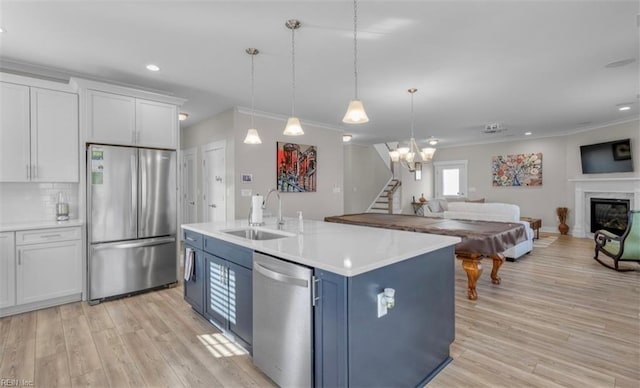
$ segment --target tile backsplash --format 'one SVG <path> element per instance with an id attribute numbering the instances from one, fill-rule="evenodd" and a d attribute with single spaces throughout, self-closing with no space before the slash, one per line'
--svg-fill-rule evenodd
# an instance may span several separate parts
<path id="1" fill-rule="evenodd" d="M 58 193 L 62 192 L 64 201 L 69 204 L 70 218 L 78 218 L 78 193 L 79 183 L 0 183 L 0 223 L 9 223 L 29 221 L 55 220 L 56 216 L 56 204 L 58 201 Z"/>

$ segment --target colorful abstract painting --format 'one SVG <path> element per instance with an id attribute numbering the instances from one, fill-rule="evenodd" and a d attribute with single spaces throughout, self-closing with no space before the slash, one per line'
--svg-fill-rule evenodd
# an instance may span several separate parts
<path id="1" fill-rule="evenodd" d="M 530 154 L 523 154 L 500 156 L 494 156 L 492 162 L 493 186 L 542 186 L 542 153 L 532 153 Z"/>
<path id="2" fill-rule="evenodd" d="M 315 146 L 290 143 L 281 142 L 277 142 L 277 187 L 280 192 L 315 192 L 317 185 L 316 179 L 317 175 L 317 151 Z"/>

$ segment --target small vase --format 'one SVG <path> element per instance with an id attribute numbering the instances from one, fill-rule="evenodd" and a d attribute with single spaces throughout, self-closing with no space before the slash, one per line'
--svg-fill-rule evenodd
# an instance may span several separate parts
<path id="1" fill-rule="evenodd" d="M 565 223 L 564 222 L 559 224 L 558 229 L 560 231 L 561 235 L 566 235 L 569 229 L 569 226 Z"/>

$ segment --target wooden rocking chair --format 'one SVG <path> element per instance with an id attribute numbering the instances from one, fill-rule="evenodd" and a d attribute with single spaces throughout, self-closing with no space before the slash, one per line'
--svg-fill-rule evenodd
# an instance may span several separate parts
<path id="1" fill-rule="evenodd" d="M 640 263 L 640 210 L 633 210 L 628 212 L 628 223 L 627 228 L 621 236 L 618 236 L 605 230 L 599 230 L 594 233 L 595 247 L 595 254 L 594 259 L 604 266 L 619 271 L 631 271 L 635 269 L 631 268 L 618 268 L 619 261 L 632 261 Z M 598 257 L 599 251 L 613 259 L 613 266 L 601 261 Z"/>

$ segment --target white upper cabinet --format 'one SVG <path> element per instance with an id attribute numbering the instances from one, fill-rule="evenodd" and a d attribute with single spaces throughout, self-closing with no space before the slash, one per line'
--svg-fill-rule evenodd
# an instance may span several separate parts
<path id="1" fill-rule="evenodd" d="M 31 168 L 30 161 L 30 128 L 29 87 L 21 85 L 1 82 L 0 87 L 0 181 L 9 182 L 18 182 L 29 181 Z"/>
<path id="2" fill-rule="evenodd" d="M 88 124 L 89 140 L 96 143 L 135 144 L 135 98 L 126 96 L 89 90 L 87 96 L 89 119 Z"/>
<path id="3" fill-rule="evenodd" d="M 89 89 L 87 89 L 87 119 L 88 142 L 99 143 L 133 145 L 173 149 L 177 149 L 178 122 L 176 105 Z"/>
<path id="4" fill-rule="evenodd" d="M 159 102 L 136 99 L 136 121 L 137 143 L 141 145 L 164 148 L 176 148 L 177 144 L 178 124 L 178 115 L 177 106 Z"/>
<path id="5" fill-rule="evenodd" d="M 0 139 L 0 182 L 75 182 L 79 181 L 78 104 L 77 94 L 3 82 L 0 85 Z"/>
<path id="6" fill-rule="evenodd" d="M 77 182 L 79 177 L 78 109 L 78 99 L 76 94 L 36 88 L 31 88 L 31 159 L 33 167 L 32 181 L 53 182 Z"/>

